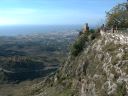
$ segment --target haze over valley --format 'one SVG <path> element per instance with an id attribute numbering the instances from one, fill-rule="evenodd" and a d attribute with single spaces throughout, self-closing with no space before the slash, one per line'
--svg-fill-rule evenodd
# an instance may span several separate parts
<path id="1" fill-rule="evenodd" d="M 128 96 L 128 0 L 1 0 L 0 3 L 0 96 Z"/>
<path id="2" fill-rule="evenodd" d="M 30 81 L 31 80 L 37 79 L 37 81 L 41 79 L 42 77 L 42 79 L 47 76 L 54 73 L 64 61 L 68 53 L 70 44 L 74 41 L 77 36 L 78 33 L 74 26 L 56 26 L 58 27 L 53 26 L 45 27 L 43 25 L 43 28 L 39 26 L 34 26 L 35 28 L 30 27 L 30 28 L 25 27 L 27 29 L 23 29 L 24 27 L 19 27 L 20 30 L 17 33 L 18 30 L 17 29 L 3 29 L 7 31 L 9 31 L 2 34 L 1 33 L 0 40 L 0 86 L 1 86 L 0 90 L 0 95 L 6 94 L 6 90 L 7 91 L 11 92 L 12 90 L 9 91 L 10 87 L 14 85 L 11 84 L 17 84 L 14 86 L 25 86 L 27 83 L 24 85 L 23 81 L 24 82 L 28 81 L 32 84 Z M 15 32 L 13 34 L 9 34 L 8 32 L 12 32 L 15 30 Z M 21 33 L 19 32 L 24 31 L 26 33 Z M 15 27 L 9 27 L 12 28 L 17 28 Z M 31 32 L 28 31 L 33 31 L 33 33 Z M 8 86 L 6 89 L 5 86 Z M 18 83 L 22 83 L 21 85 Z M 79 27 L 78 25 L 77 29 Z M 34 29 L 36 30 L 31 30 Z"/>

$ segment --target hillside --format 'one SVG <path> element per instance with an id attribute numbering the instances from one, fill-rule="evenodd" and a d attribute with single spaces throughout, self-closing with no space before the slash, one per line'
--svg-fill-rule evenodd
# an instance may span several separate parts
<path id="1" fill-rule="evenodd" d="M 127 89 L 128 83 L 128 35 L 123 33 L 120 31 L 116 33 L 112 33 L 106 32 L 101 31 L 100 33 L 85 33 L 79 36 L 75 43 L 75 44 L 79 46 L 73 47 L 78 53 L 75 55 L 72 54 L 72 49 L 64 65 L 58 70 L 54 76 L 51 76 L 47 78 L 43 81 L 30 87 L 26 88 L 24 92 L 26 94 L 21 94 L 21 96 L 73 96 L 127 96 L 128 94 L 128 87 Z M 83 42 L 83 41 L 80 40 L 84 40 L 84 44 L 85 45 L 78 45 L 83 43 L 78 43 L 79 40 L 79 42 Z M 79 49 L 80 47 L 80 51 L 78 51 Z"/>

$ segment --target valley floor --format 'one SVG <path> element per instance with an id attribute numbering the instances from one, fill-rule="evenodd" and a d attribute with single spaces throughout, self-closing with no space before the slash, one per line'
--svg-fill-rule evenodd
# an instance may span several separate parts
<path id="1" fill-rule="evenodd" d="M 44 78 L 39 78 L 37 79 L 24 81 L 17 84 L 0 84 L 0 96 L 17 96 L 22 95 L 23 90 L 26 88 L 29 88 L 27 87 L 34 85 L 32 84 L 36 84 L 42 81 Z"/>

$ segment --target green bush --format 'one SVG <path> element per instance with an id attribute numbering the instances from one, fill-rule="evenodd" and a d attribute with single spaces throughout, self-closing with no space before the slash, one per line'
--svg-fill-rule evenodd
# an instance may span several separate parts
<path id="1" fill-rule="evenodd" d="M 107 27 L 111 28 L 112 27 L 116 27 L 117 26 L 119 28 L 128 28 L 128 12 L 127 7 L 128 3 L 121 3 L 123 4 L 119 4 L 114 7 L 108 12 L 107 11 L 106 18 L 107 16 L 106 21 L 106 23 Z"/>
<path id="2" fill-rule="evenodd" d="M 89 32 L 83 33 L 82 33 L 71 47 L 70 50 L 72 56 L 77 56 L 83 49 L 86 45 L 87 43 L 88 45 L 89 41 L 91 41 L 100 36 L 100 33 L 93 29 L 92 28 Z"/>
<path id="3" fill-rule="evenodd" d="M 76 56 L 83 50 L 86 40 L 88 42 L 89 41 L 88 37 L 89 33 L 85 33 L 81 35 L 80 36 L 76 41 L 71 47 L 71 55 Z"/>
<path id="4" fill-rule="evenodd" d="M 95 32 L 95 29 L 90 29 L 90 32 L 93 33 Z"/>
<path id="5" fill-rule="evenodd" d="M 121 84 L 117 84 L 117 92 L 116 96 L 126 96 L 127 92 L 127 90 L 125 86 L 126 86 L 126 83 L 124 82 Z"/>

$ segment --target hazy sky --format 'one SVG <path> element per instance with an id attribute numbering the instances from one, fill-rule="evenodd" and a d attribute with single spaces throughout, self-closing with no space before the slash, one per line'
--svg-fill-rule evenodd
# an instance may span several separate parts
<path id="1" fill-rule="evenodd" d="M 36 24 L 34 25 L 41 24 L 45 24 L 49 25 L 58 24 L 64 25 L 65 24 L 82 24 L 86 22 L 91 23 L 89 24 L 94 24 L 98 23 L 103 22 L 105 15 L 105 11 L 107 11 L 112 8 L 112 6 L 125 1 L 127 0 L 0 0 L 0 25 L 25 24 Z"/>

